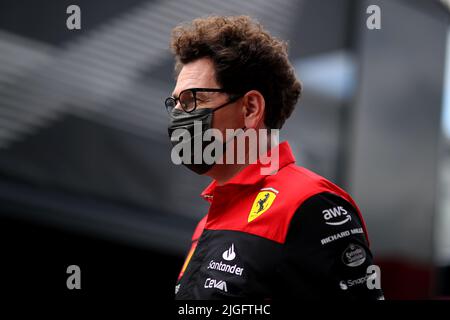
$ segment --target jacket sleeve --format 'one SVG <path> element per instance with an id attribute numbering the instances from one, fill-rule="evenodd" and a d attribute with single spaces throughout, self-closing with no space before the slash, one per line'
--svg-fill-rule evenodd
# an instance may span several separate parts
<path id="1" fill-rule="evenodd" d="M 373 258 L 358 214 L 354 207 L 340 196 L 330 193 L 320 193 L 309 198 L 299 207 L 291 220 L 279 263 L 277 267 L 277 276 L 280 280 L 274 297 L 309 299 L 335 299 L 368 300 L 383 299 L 383 294 L 379 284 L 381 277 L 378 267 L 374 265 Z"/>

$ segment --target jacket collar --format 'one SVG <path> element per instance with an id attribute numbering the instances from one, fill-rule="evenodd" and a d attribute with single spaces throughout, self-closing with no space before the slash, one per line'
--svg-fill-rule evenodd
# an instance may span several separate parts
<path id="1" fill-rule="evenodd" d="M 212 199 L 214 191 L 217 188 L 230 185 L 253 185 L 257 183 L 266 178 L 267 175 L 261 174 L 261 169 L 269 165 L 262 164 L 259 159 L 256 163 L 249 165 L 228 181 L 222 186 L 218 186 L 216 180 L 213 180 L 203 191 L 201 195 L 205 200 L 209 201 Z M 278 160 L 279 163 L 278 168 L 275 173 L 284 167 L 290 164 L 295 162 L 295 158 L 290 147 L 289 143 L 285 141 L 281 143 L 273 149 L 268 152 L 269 157 L 278 148 L 279 155 Z"/>

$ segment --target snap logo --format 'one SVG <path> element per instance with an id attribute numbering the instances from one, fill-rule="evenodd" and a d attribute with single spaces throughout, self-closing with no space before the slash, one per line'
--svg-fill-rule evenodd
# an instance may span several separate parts
<path id="1" fill-rule="evenodd" d="M 278 191 L 273 188 L 264 188 L 262 189 L 261 189 L 254 201 L 253 205 L 248 217 L 248 222 L 250 222 L 262 215 L 265 212 L 271 207 L 278 193 Z"/>
<path id="2" fill-rule="evenodd" d="M 324 220 L 325 218 L 325 223 L 328 225 L 332 225 L 336 226 L 338 225 L 342 225 L 351 220 L 351 215 L 349 215 L 347 211 L 341 206 L 337 207 L 334 207 L 330 209 L 324 210 L 322 212 Z"/>

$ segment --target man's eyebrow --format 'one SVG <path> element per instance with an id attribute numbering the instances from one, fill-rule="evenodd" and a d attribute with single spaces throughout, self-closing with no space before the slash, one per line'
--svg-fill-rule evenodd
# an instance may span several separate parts
<path id="1" fill-rule="evenodd" d="M 171 96 L 175 98 L 178 98 L 180 93 L 184 91 L 184 90 L 188 90 L 187 89 L 183 89 L 179 91 L 178 96 L 175 91 L 173 91 Z"/>

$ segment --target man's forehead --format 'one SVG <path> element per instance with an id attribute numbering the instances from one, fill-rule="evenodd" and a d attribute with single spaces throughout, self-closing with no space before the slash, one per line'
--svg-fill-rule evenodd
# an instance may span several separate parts
<path id="1" fill-rule="evenodd" d="M 193 62 L 184 65 L 181 69 L 179 74 L 177 78 L 176 86 L 173 92 L 175 96 L 185 89 L 203 87 L 210 87 L 214 88 L 218 86 L 215 79 L 215 72 L 214 67 L 212 63 L 209 59 L 200 59 Z"/>

